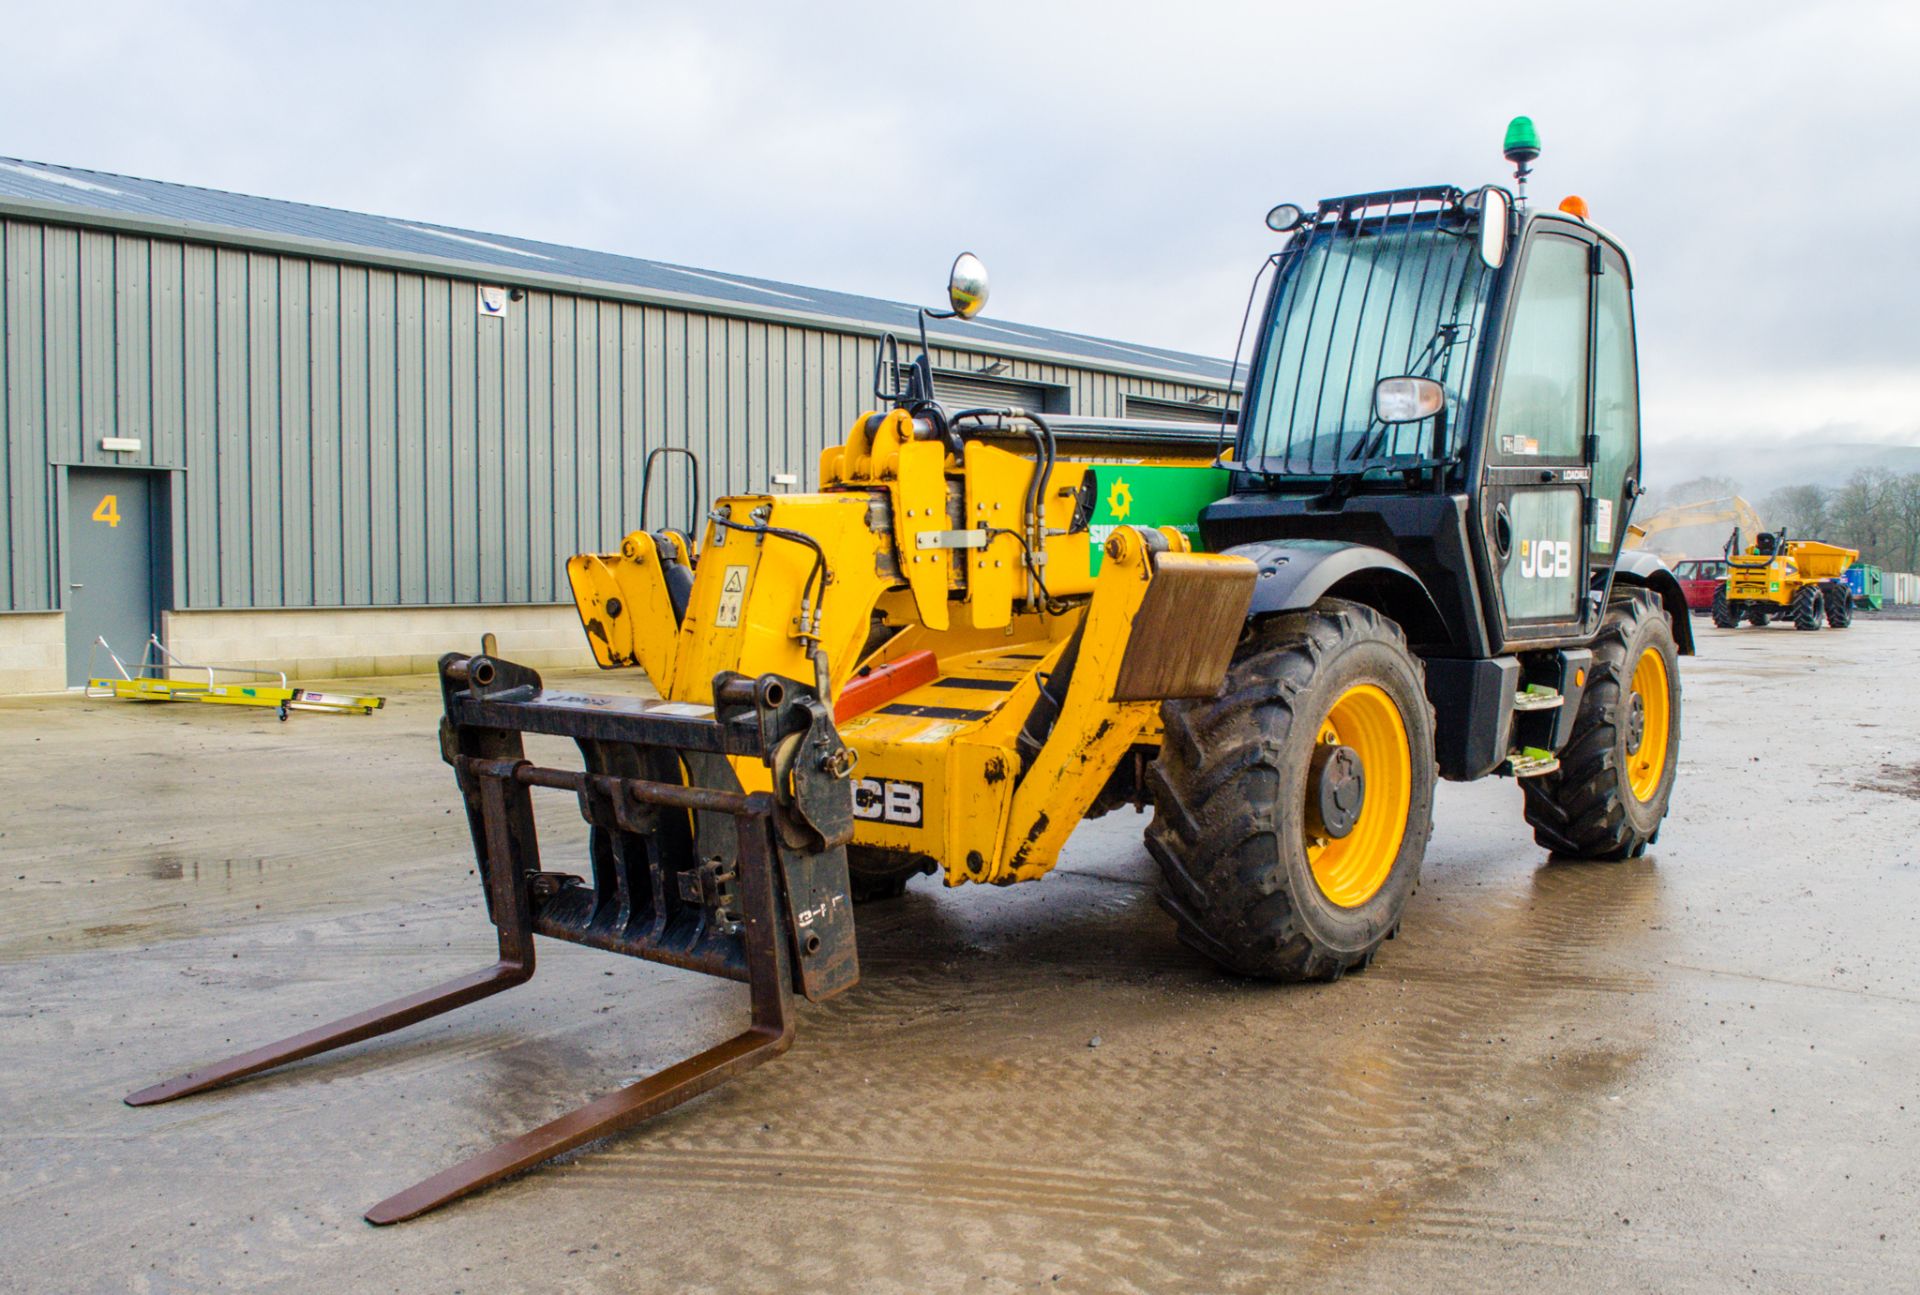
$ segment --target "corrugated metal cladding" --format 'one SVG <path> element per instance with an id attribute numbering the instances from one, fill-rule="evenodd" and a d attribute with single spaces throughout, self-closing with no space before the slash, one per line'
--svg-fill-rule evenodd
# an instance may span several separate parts
<path id="1" fill-rule="evenodd" d="M 332 259 L 348 248 L 347 260 L 396 268 L 506 276 L 508 282 L 748 317 L 783 316 L 783 322 L 826 322 L 849 333 L 917 332 L 917 307 L 901 302 L 472 230 L 0 156 L 0 206 L 7 214 L 199 241 Z M 996 318 L 991 321 L 926 320 L 932 341 L 969 348 L 984 335 L 999 339 L 997 346 L 1034 358 L 1211 383 L 1225 382 L 1229 366 L 1217 359 Z"/>
<path id="2" fill-rule="evenodd" d="M 775 472 L 814 481 L 818 455 L 871 400 L 875 339 L 849 332 L 528 288 L 503 319 L 479 316 L 476 279 L 14 218 L 0 241 L 0 384 L 5 385 L 0 610 L 47 610 L 59 607 L 56 464 L 143 465 L 180 470 L 173 492 L 173 606 L 190 609 L 546 602 L 565 600 L 564 557 L 613 545 L 639 519 L 641 464 L 653 445 L 691 446 L 704 459 L 707 493 L 767 489 Z M 1178 404 L 1223 388 L 935 347 L 934 365 L 957 376 L 993 367 L 992 382 L 1056 391 L 1071 413 L 1118 417 L 1129 394 Z M 652 520 L 687 517 L 691 504 L 675 471 L 667 514 L 657 486 Z M 138 455 L 103 453 L 102 436 L 138 437 Z"/>

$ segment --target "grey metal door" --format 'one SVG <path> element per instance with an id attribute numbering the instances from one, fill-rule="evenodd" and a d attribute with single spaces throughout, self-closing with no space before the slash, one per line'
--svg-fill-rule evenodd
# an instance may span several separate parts
<path id="1" fill-rule="evenodd" d="M 86 683 L 90 645 L 101 636 L 130 667 L 157 628 L 154 583 L 157 556 L 151 491 L 154 473 L 74 467 L 68 471 L 68 552 L 65 609 L 68 685 Z M 94 668 L 100 675 L 112 672 L 104 653 L 94 653 Z"/>
<path id="2" fill-rule="evenodd" d="M 1221 420 L 1220 406 L 1127 395 L 1123 399 L 1124 417 L 1200 425 L 1218 426 Z"/>
<path id="3" fill-rule="evenodd" d="M 1056 408 L 1065 394 L 1065 389 L 1052 389 L 1040 384 L 1030 384 L 935 369 L 933 377 L 935 395 L 950 415 L 967 408 L 999 408 L 1017 407 L 1040 412 L 1065 412 Z M 1052 394 L 1054 390 L 1061 392 L 1058 396 Z"/>

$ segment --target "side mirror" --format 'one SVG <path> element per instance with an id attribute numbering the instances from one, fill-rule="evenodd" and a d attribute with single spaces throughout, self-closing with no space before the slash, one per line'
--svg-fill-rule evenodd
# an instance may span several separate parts
<path id="1" fill-rule="evenodd" d="M 1396 376 L 1381 379 L 1376 386 L 1374 401 L 1375 416 L 1378 421 L 1388 424 L 1419 422 L 1440 413 L 1445 405 L 1445 391 L 1439 382 L 1429 378 L 1409 376 Z"/>
<path id="2" fill-rule="evenodd" d="M 949 297 L 952 314 L 960 319 L 971 319 L 983 310 L 989 295 L 989 283 L 987 270 L 983 262 L 972 252 L 964 252 L 956 258 L 950 273 Z"/>
<path id="3" fill-rule="evenodd" d="M 1480 212 L 1479 255 L 1484 265 L 1491 269 L 1498 269 L 1504 262 L 1510 239 L 1511 199 L 1505 190 L 1495 186 L 1484 186 L 1470 201 Z"/>

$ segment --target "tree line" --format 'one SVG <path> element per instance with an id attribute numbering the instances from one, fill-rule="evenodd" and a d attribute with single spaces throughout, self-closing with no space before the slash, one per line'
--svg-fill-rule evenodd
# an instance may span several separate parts
<path id="1" fill-rule="evenodd" d="M 1787 527 L 1790 538 L 1816 540 L 1860 550 L 1861 560 L 1887 570 L 1920 571 L 1920 471 L 1897 474 L 1881 466 L 1858 469 L 1839 486 L 1808 484 L 1781 487 L 1753 504 L 1769 528 Z M 1636 507 L 1636 517 L 1643 518 L 1664 507 L 1699 500 L 1723 498 L 1741 493 L 1738 482 L 1727 477 L 1703 476 L 1684 481 L 1641 500 Z"/>
<path id="2" fill-rule="evenodd" d="M 1897 475 L 1884 468 L 1863 468 L 1853 473 L 1843 485 L 1832 487 L 1811 484 L 1782 487 L 1768 495 L 1761 511 L 1771 525 L 1788 527 L 1791 536 L 1819 540 L 1861 550 L 1861 560 L 1889 570 L 1920 571 L 1920 471 Z"/>

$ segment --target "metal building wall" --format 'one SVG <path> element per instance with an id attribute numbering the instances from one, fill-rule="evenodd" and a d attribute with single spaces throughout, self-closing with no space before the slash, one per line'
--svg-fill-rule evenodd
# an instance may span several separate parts
<path id="1" fill-rule="evenodd" d="M 638 522 L 642 460 L 654 444 L 688 445 L 705 461 L 704 493 L 766 488 L 777 471 L 813 481 L 818 453 L 868 406 L 876 340 L 859 334 L 531 289 L 500 319 L 477 314 L 475 280 L 13 219 L 0 239 L 0 445 L 1 611 L 58 608 L 57 464 L 182 469 L 174 493 L 174 604 L 181 609 L 533 603 L 565 600 L 563 561 L 570 552 L 611 546 Z M 934 347 L 935 367 L 972 373 L 998 362 L 1000 379 L 1068 387 L 1075 414 L 1120 416 L 1125 394 L 1186 401 L 1210 388 Z M 686 520 L 691 504 L 675 471 L 667 509 L 657 488 L 649 523 Z M 101 436 L 139 437 L 137 456 L 101 452 Z"/>

